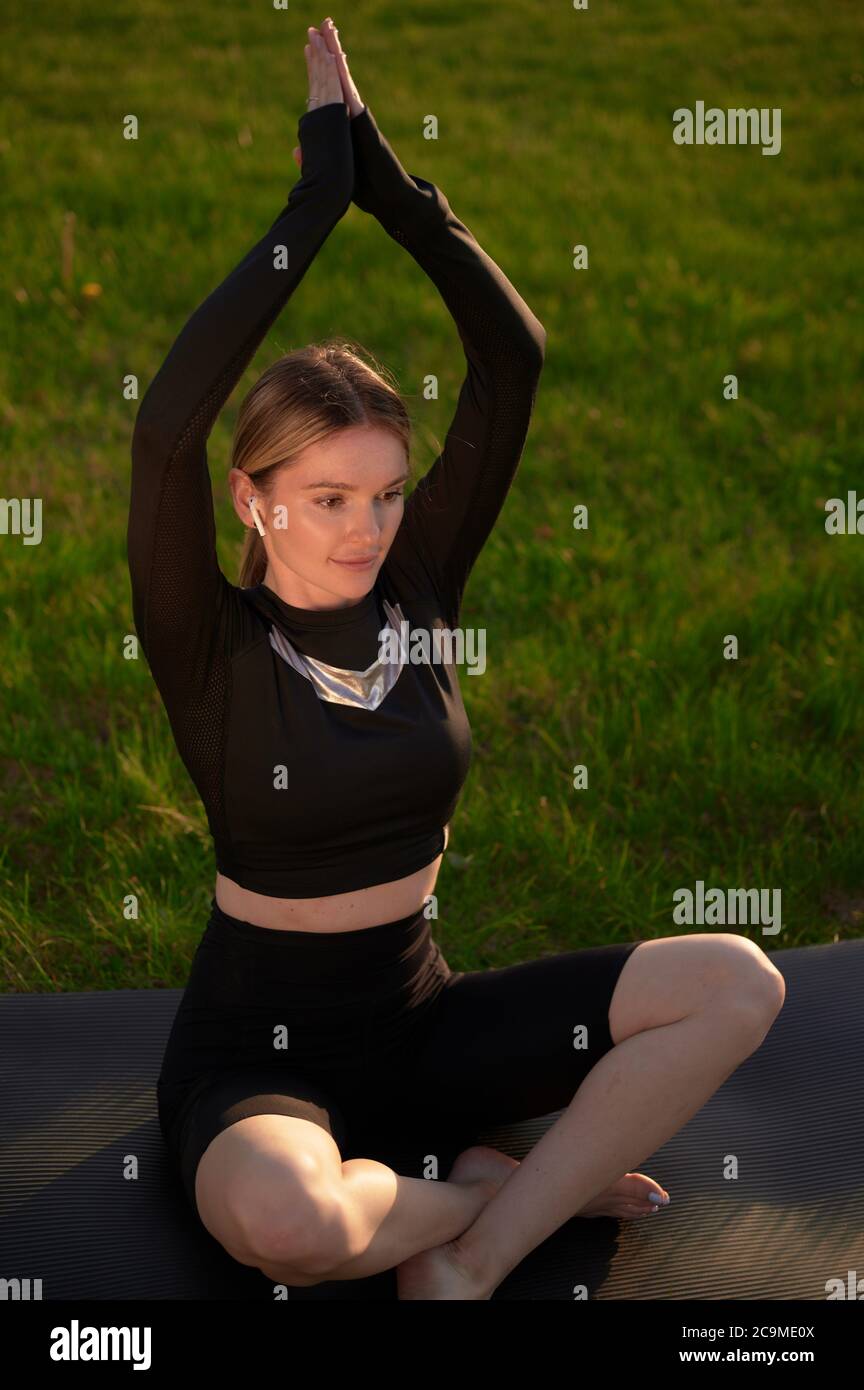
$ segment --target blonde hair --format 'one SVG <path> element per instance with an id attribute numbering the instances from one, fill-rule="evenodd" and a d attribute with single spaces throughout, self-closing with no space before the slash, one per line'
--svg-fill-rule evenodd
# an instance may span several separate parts
<path id="1" fill-rule="evenodd" d="M 391 431 L 404 446 L 410 473 L 411 422 L 404 402 L 389 375 L 360 345 L 343 338 L 332 338 L 320 344 L 312 344 L 282 356 L 261 375 L 240 405 L 233 436 L 231 466 L 246 472 L 265 497 L 279 469 L 291 465 L 306 446 L 322 441 L 344 428 L 359 425 L 373 425 Z M 254 525 L 247 529 L 239 570 L 239 587 L 251 587 L 262 582 L 268 564 L 262 537 Z"/>

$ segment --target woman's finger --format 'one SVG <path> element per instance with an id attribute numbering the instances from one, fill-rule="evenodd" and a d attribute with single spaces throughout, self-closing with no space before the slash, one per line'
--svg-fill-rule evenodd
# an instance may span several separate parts
<path id="1" fill-rule="evenodd" d="M 338 30 L 333 23 L 332 19 L 327 18 L 320 27 L 319 31 L 329 51 L 337 56 L 341 51 L 341 44 Z"/>
<path id="2" fill-rule="evenodd" d="M 338 30 L 334 25 L 332 20 L 328 17 L 319 29 L 328 52 L 332 54 L 335 61 L 344 98 L 348 105 L 349 116 L 355 116 L 363 109 L 363 103 L 348 67 L 347 56 L 342 48 Z"/>

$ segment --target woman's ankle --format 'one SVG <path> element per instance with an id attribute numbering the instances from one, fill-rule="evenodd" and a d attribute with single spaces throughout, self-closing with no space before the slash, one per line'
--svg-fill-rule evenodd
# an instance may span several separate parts
<path id="1" fill-rule="evenodd" d="M 353 1206 L 346 1219 L 355 1253 L 326 1274 L 327 1280 L 363 1277 L 394 1267 L 423 1250 L 435 1248 L 458 1236 L 472 1225 L 495 1193 L 496 1187 L 486 1179 L 474 1179 L 463 1182 L 412 1178 L 399 1175 L 373 1160 L 349 1160 L 344 1164 L 347 1201 Z M 396 1186 L 395 1201 L 387 1190 L 387 1201 L 376 1200 L 374 1177 L 377 1170 L 383 1168 Z M 371 1229 L 371 1234 L 361 1237 L 366 1243 L 358 1250 L 357 1232 Z M 380 1177 L 387 1189 L 386 1175 Z"/>

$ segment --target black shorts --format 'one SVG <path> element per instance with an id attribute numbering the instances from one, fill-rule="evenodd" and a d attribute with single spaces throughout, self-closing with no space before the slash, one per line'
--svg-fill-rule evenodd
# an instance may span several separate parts
<path id="1" fill-rule="evenodd" d="M 458 1135 L 541 1116 L 565 1107 L 588 1072 L 613 1045 L 607 1015 L 619 973 L 638 941 L 596 946 L 481 971 L 451 971 L 434 940 L 423 910 L 398 921 L 349 932 L 286 932 L 245 923 L 222 912 L 214 900 L 169 1037 L 157 1086 L 159 1123 L 194 1211 L 196 1166 L 213 1137 L 239 1119 L 266 1112 L 308 1119 L 330 1131 L 343 1157 L 376 1156 L 370 1147 L 385 1134 L 422 1134 L 425 1152 L 434 1152 L 437 1135 Z"/>

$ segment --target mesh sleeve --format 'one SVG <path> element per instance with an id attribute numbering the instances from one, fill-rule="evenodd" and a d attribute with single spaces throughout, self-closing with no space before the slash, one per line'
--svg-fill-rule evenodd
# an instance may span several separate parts
<path id="1" fill-rule="evenodd" d="M 435 185 L 404 170 L 366 106 L 350 123 L 354 150 L 356 205 L 375 216 L 389 235 L 411 255 L 436 286 L 454 320 L 463 347 L 467 370 L 442 451 L 410 496 L 389 559 L 406 570 L 420 562 L 455 622 L 468 576 L 499 515 L 519 463 L 545 357 L 545 329 L 498 266 L 487 255 Z"/>

